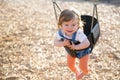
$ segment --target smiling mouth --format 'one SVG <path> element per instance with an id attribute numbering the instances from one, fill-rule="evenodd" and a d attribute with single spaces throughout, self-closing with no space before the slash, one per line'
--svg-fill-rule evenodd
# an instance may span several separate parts
<path id="1" fill-rule="evenodd" d="M 66 31 L 70 33 L 74 31 Z"/>

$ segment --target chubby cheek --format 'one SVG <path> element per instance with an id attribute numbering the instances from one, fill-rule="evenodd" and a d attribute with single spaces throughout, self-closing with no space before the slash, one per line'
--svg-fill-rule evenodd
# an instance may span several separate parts
<path id="1" fill-rule="evenodd" d="M 65 27 L 61 27 L 62 30 L 65 31 L 68 29 Z"/>
<path id="2" fill-rule="evenodd" d="M 75 27 L 75 29 L 73 30 L 77 31 L 79 27 Z"/>

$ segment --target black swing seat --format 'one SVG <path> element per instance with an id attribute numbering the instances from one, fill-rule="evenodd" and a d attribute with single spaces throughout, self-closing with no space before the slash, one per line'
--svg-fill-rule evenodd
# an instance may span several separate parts
<path id="1" fill-rule="evenodd" d="M 99 38 L 100 34 L 100 28 L 98 20 L 94 17 L 89 15 L 81 15 L 81 19 L 84 23 L 83 30 L 85 34 L 90 42 L 90 46 L 89 46 L 91 49 L 91 53 L 95 45 Z M 92 22 L 92 18 L 93 20 L 94 18 L 93 23 L 92 29 L 91 27 L 92 23 L 91 25 Z"/>

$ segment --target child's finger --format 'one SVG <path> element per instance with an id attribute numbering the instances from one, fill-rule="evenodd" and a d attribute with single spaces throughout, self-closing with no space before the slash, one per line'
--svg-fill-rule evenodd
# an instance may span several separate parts
<path id="1" fill-rule="evenodd" d="M 75 45 L 72 41 L 70 47 L 70 48 L 74 50 L 75 50 Z"/>
<path id="2" fill-rule="evenodd" d="M 68 47 L 73 50 L 74 50 L 73 46 L 71 45 L 68 46 Z"/>
<path id="3" fill-rule="evenodd" d="M 65 39 L 64 38 L 64 43 L 67 47 L 69 44 L 69 40 Z"/>

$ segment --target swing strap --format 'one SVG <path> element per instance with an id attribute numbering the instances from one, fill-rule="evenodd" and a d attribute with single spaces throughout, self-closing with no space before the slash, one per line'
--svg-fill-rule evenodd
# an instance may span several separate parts
<path id="1" fill-rule="evenodd" d="M 94 17 L 96 12 L 96 17 L 98 22 L 98 17 L 97 5 L 98 4 L 94 3 L 93 13 L 91 26 L 91 30 L 92 30 L 94 22 Z M 99 24 L 100 23 L 98 23 L 98 24 Z"/>
<path id="2" fill-rule="evenodd" d="M 92 21 L 91 25 L 91 29 L 92 31 L 94 20 L 94 16 L 96 12 L 96 17 L 98 21 L 98 14 L 97 7 L 97 3 L 94 3 L 93 12 Z M 53 5 L 54 9 L 55 17 L 56 17 L 56 21 L 58 21 L 58 18 L 56 8 L 57 7 L 60 12 L 62 11 L 60 7 L 58 5 L 55 0 L 52 0 Z"/>
<path id="3" fill-rule="evenodd" d="M 58 18 L 56 8 L 56 6 L 61 13 L 61 9 L 55 1 L 56 0 L 52 0 L 53 5 L 54 9 L 55 17 L 56 17 L 56 21 L 58 21 Z"/>

